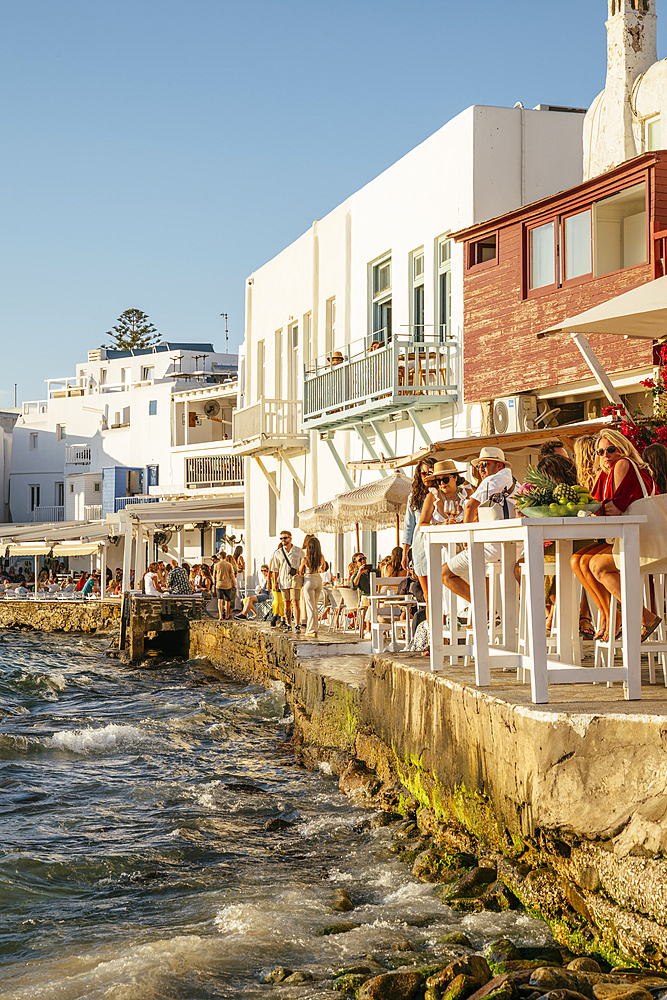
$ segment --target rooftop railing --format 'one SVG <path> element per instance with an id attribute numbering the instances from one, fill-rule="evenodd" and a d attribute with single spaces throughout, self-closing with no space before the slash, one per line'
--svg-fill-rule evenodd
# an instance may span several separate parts
<path id="1" fill-rule="evenodd" d="M 458 347 L 458 342 L 444 335 L 405 336 L 398 334 L 387 340 L 363 340 L 341 348 L 322 358 L 313 360 L 304 370 L 304 425 L 335 424 L 354 419 L 355 412 L 390 410 L 416 401 L 420 403 L 455 400 L 457 392 L 453 360 Z"/>
<path id="2" fill-rule="evenodd" d="M 32 512 L 31 522 L 52 522 L 64 520 L 64 505 L 56 505 L 54 506 L 40 506 L 35 508 Z"/>
<path id="3" fill-rule="evenodd" d="M 147 503 L 157 503 L 162 498 L 145 495 L 134 495 L 136 496 L 116 497 L 115 500 L 115 512 L 122 510 L 129 506 Z"/>
<path id="4" fill-rule="evenodd" d="M 103 520 L 103 509 L 101 503 L 96 505 L 84 505 L 84 520 L 88 521 L 99 520 Z"/>

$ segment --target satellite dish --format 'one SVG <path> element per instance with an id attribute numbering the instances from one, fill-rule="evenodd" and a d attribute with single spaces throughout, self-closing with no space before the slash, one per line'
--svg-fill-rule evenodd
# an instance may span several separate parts
<path id="1" fill-rule="evenodd" d="M 216 400 L 209 400 L 204 406 L 204 414 L 210 418 L 216 416 L 220 411 L 220 403 Z"/>

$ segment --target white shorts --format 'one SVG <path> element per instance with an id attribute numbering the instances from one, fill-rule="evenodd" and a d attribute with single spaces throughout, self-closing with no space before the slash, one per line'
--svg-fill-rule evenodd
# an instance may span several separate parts
<path id="1" fill-rule="evenodd" d="M 447 565 L 452 573 L 470 583 L 469 562 L 469 553 L 467 549 L 463 549 L 462 551 L 458 552 L 448 560 Z M 488 543 L 484 545 L 484 557 L 486 563 L 493 562 L 499 562 L 501 557 L 500 546 L 498 543 Z"/>

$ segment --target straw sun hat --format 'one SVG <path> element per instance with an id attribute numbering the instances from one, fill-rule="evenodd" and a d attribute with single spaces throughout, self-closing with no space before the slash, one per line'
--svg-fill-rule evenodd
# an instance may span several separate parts
<path id="1" fill-rule="evenodd" d="M 439 476 L 448 474 L 461 475 L 460 471 L 452 460 L 436 462 L 430 475 L 426 477 L 424 477 L 427 482 L 432 482 Z"/>
<path id="2" fill-rule="evenodd" d="M 472 460 L 470 464 L 475 468 L 483 461 L 494 461 L 502 463 L 509 468 L 509 463 L 506 461 L 504 453 L 500 448 L 488 446 L 490 447 L 483 447 L 478 457 Z"/>

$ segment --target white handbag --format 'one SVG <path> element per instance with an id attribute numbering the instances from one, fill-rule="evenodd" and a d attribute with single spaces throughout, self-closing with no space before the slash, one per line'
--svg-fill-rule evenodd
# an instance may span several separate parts
<path id="1" fill-rule="evenodd" d="M 639 556 L 640 566 L 644 567 L 663 562 L 667 560 L 667 494 L 649 494 L 643 479 L 635 463 L 631 463 L 642 489 L 643 497 L 631 503 L 625 513 L 632 515 L 646 515 L 647 521 L 639 525 Z M 616 564 L 620 569 L 620 539 L 614 539 L 612 553 Z"/>

